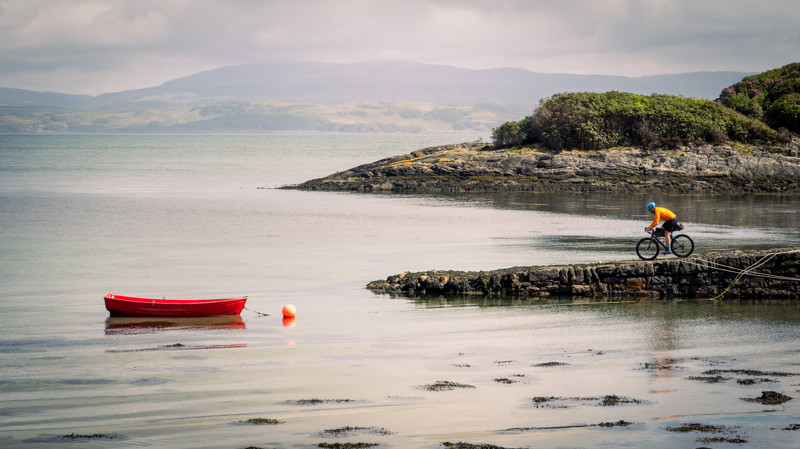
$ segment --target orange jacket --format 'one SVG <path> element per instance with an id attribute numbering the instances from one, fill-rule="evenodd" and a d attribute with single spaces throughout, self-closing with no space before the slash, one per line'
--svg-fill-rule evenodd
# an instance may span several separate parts
<path id="1" fill-rule="evenodd" d="M 651 229 L 658 225 L 659 221 L 662 219 L 666 221 L 670 220 L 676 217 L 676 214 L 665 208 L 661 207 L 655 207 L 653 212 L 655 216 L 653 221 L 649 227 Z"/>

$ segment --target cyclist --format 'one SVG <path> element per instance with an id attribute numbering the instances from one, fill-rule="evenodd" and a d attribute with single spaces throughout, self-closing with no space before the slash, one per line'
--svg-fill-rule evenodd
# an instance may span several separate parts
<path id="1" fill-rule="evenodd" d="M 671 253 L 671 234 L 678 226 L 678 221 L 675 213 L 663 207 L 656 207 L 655 202 L 650 202 L 647 206 L 647 210 L 655 215 L 654 219 L 650 226 L 644 228 L 646 232 L 652 231 L 658 224 L 660 220 L 665 220 L 661 228 L 665 231 L 666 243 L 666 253 Z"/>

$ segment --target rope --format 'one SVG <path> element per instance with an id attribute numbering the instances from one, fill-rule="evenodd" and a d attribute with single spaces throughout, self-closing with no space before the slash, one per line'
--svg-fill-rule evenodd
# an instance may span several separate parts
<path id="1" fill-rule="evenodd" d="M 745 269 L 740 272 L 722 293 L 721 293 L 712 299 L 716 300 L 721 299 L 747 272 L 752 270 L 761 266 L 773 258 L 776 254 L 768 254 L 763 257 L 757 262 L 751 265 Z"/>
<path id="2" fill-rule="evenodd" d="M 767 254 L 758 261 L 744 269 L 739 271 L 735 278 L 733 280 L 720 294 L 713 298 L 713 300 L 721 299 L 744 275 L 767 278 L 779 280 L 794 281 L 800 281 L 800 278 L 795 278 L 785 277 L 760 273 L 750 273 L 754 270 L 762 266 L 777 255 L 790 254 L 800 252 L 800 250 L 792 250 L 788 251 L 776 252 Z M 733 267 L 728 267 L 722 264 L 713 263 L 709 261 L 708 268 L 715 269 L 722 271 L 734 273 L 738 271 Z M 731 270 L 727 270 L 713 266 L 711 264 L 732 269 Z"/>
<path id="3" fill-rule="evenodd" d="M 737 268 L 714 262 L 706 261 L 702 261 L 685 260 L 682 262 L 693 264 L 705 268 L 714 269 L 718 271 L 730 273 L 734 274 L 738 274 L 742 272 L 742 270 Z M 800 278 L 775 275 L 764 273 L 753 272 L 751 273 L 747 273 L 748 276 L 768 279 L 790 281 L 800 281 Z"/>
<path id="4" fill-rule="evenodd" d="M 253 310 L 246 307 L 244 307 L 244 309 L 255 313 L 259 316 L 257 317 L 267 316 L 271 316 L 268 314 L 264 313 Z"/>

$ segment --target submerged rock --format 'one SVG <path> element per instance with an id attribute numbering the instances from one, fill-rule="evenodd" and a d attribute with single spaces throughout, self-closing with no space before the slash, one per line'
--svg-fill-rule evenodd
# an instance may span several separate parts
<path id="1" fill-rule="evenodd" d="M 755 398 L 741 398 L 744 400 L 752 402 L 756 402 L 767 405 L 780 405 L 793 399 L 793 398 L 785 394 L 773 391 L 762 391 L 761 397 Z"/>

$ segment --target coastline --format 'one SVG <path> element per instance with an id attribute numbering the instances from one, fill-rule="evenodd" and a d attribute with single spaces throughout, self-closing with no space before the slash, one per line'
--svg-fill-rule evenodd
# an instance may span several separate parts
<path id="1" fill-rule="evenodd" d="M 383 280 L 370 282 L 366 287 L 375 293 L 387 293 L 407 296 L 450 295 L 465 295 L 510 296 L 534 298 L 557 297 L 626 298 L 661 299 L 675 298 L 698 299 L 724 298 L 777 299 L 800 300 L 800 247 L 770 250 L 730 251 L 704 254 L 681 259 L 672 257 L 651 261 L 624 261 L 590 264 L 524 267 L 472 272 L 431 270 L 423 272 L 405 273 L 390 276 Z"/>
<path id="2" fill-rule="evenodd" d="M 327 176 L 283 188 L 289 189 L 331 191 L 421 193 L 490 192 L 658 192 L 666 190 L 675 193 L 800 193 L 800 160 L 797 140 L 785 147 L 735 144 L 686 146 L 675 148 L 649 149 L 630 147 L 617 148 L 599 151 L 565 151 L 554 153 L 531 148 L 513 149 L 494 149 L 491 145 L 478 141 L 427 148 L 366 164 Z"/>

